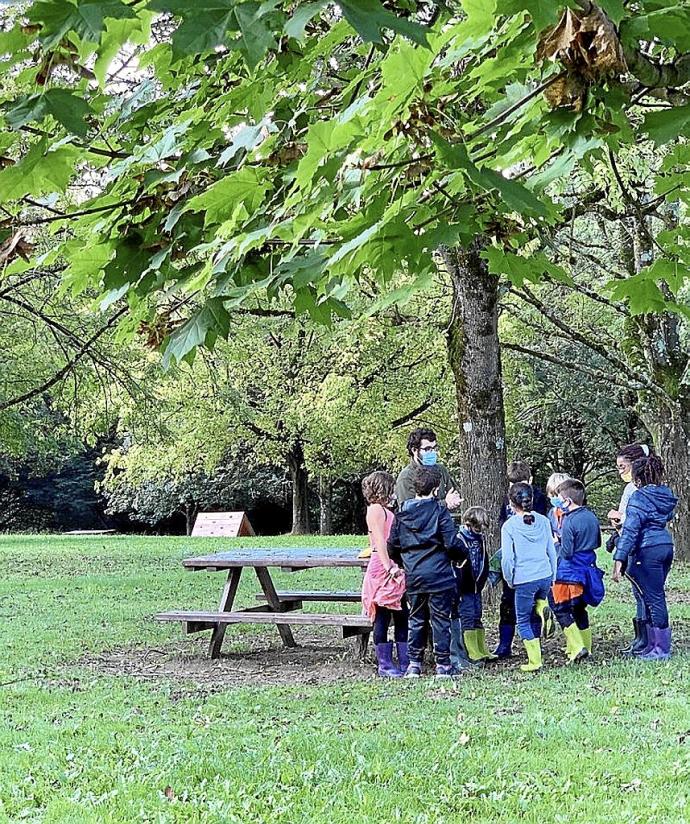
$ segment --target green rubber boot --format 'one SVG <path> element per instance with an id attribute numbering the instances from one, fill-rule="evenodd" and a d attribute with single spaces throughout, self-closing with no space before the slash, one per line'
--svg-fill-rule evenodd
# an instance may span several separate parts
<path id="1" fill-rule="evenodd" d="M 546 639 L 553 638 L 555 633 L 555 623 L 552 611 L 551 610 L 546 599 L 537 599 L 535 605 L 535 610 L 542 623 L 542 637 Z"/>
<path id="2" fill-rule="evenodd" d="M 569 626 L 562 629 L 566 640 L 566 652 L 568 659 L 571 663 L 576 663 L 588 657 L 589 653 L 587 649 L 582 635 L 577 625 L 574 623 Z"/>
<path id="3" fill-rule="evenodd" d="M 486 633 L 484 628 L 480 628 L 474 631 L 477 633 L 477 637 L 478 647 L 483 659 L 484 660 L 490 662 L 498 660 L 498 656 L 489 651 L 486 642 Z"/>
<path id="4" fill-rule="evenodd" d="M 483 660 L 484 656 L 480 647 L 479 636 L 478 637 L 479 630 L 466 630 L 463 634 L 463 638 L 469 659 L 474 662 Z"/>
<path id="5" fill-rule="evenodd" d="M 592 634 L 591 627 L 579 630 L 581 635 L 584 643 L 585 648 L 590 656 L 592 653 Z"/>
<path id="6" fill-rule="evenodd" d="M 528 656 L 528 663 L 521 665 L 520 669 L 525 672 L 533 672 L 539 670 L 542 666 L 542 657 L 540 639 L 536 638 L 531 640 L 522 640 Z"/>

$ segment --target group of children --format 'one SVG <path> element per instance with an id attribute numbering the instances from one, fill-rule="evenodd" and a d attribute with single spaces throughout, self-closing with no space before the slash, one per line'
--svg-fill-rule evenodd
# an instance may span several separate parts
<path id="1" fill-rule="evenodd" d="M 439 466 L 419 464 L 409 468 L 414 497 L 404 501 L 394 515 L 394 478 L 386 472 L 374 472 L 362 481 L 372 553 L 364 579 L 362 595 L 364 613 L 372 620 L 379 676 L 415 678 L 421 676 L 425 650 L 432 639 L 436 676 L 449 677 L 466 668 L 511 656 L 516 626 L 529 660 L 520 669 L 530 673 L 542 668 L 541 638 L 553 637 L 557 621 L 564 635 L 568 661 L 578 663 L 593 652 L 588 608 L 597 606 L 604 597 L 603 572 L 596 566 L 596 552 L 602 544 L 598 517 L 587 507 L 584 483 L 559 472 L 549 478 L 545 495 L 532 485 L 529 466 L 518 461 L 508 468 L 509 492 L 501 513 L 501 547 L 490 560 L 484 537 L 491 524 L 488 512 L 477 505 L 465 510 L 459 530 L 444 501 L 437 497 L 443 478 Z M 671 638 L 664 589 L 674 550 L 668 526 L 677 501 L 663 481 L 662 461 L 645 445 L 633 444 L 622 448 L 617 460 L 618 471 L 627 484 L 619 508 L 608 513 L 615 531 L 606 548 L 614 553 L 614 581 L 628 576 L 636 599 L 635 638 L 625 653 L 647 660 L 662 660 L 670 656 Z M 488 650 L 482 618 L 482 591 L 488 581 L 502 582 L 498 647 L 492 652 Z M 394 628 L 394 642 L 388 641 L 391 622 Z"/>

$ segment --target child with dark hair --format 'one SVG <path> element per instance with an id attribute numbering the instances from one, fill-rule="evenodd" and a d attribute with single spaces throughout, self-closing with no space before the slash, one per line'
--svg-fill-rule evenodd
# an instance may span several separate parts
<path id="1" fill-rule="evenodd" d="M 378 675 L 382 677 L 401 677 L 406 670 L 409 663 L 407 648 L 408 612 L 405 596 L 405 572 L 388 556 L 387 543 L 394 519 L 393 513 L 389 507 L 393 494 L 395 482 L 393 476 L 386 472 L 376 471 L 365 477 L 362 483 L 363 494 L 368 504 L 366 518 L 372 552 L 363 581 L 362 594 L 363 613 L 373 622 L 373 634 L 378 664 Z M 393 643 L 387 640 L 391 619 L 394 627 L 398 666 L 393 662 Z"/>
<path id="2" fill-rule="evenodd" d="M 512 645 L 514 637 L 516 624 L 515 593 L 506 581 L 502 578 L 502 591 L 499 612 L 499 643 L 495 651 L 498 658 L 508 658 L 512 656 Z M 543 492 L 536 487 L 532 487 L 532 469 L 525 461 L 512 461 L 507 468 L 507 478 L 509 485 L 509 490 L 515 483 L 525 483 L 531 486 L 533 495 L 533 511 L 545 516 L 548 511 L 548 503 Z M 499 517 L 499 526 L 503 525 L 515 512 L 511 505 L 510 498 L 506 496 Z M 500 565 L 500 550 L 492 560 L 493 564 Z M 535 632 L 538 627 L 535 623 Z"/>
<path id="3" fill-rule="evenodd" d="M 550 523 L 544 515 L 533 512 L 533 492 L 530 484 L 519 482 L 512 485 L 509 492 L 510 502 L 515 513 L 501 527 L 501 563 L 504 580 L 515 593 L 515 606 L 518 630 L 528 655 L 528 664 L 520 666 L 523 671 L 530 672 L 540 669 L 542 665 L 540 630 L 535 631 L 535 625 L 541 629 L 544 612 L 547 607 L 549 590 L 555 577 L 557 560 Z"/>
<path id="4" fill-rule="evenodd" d="M 451 613 L 456 586 L 451 560 L 460 561 L 466 558 L 466 550 L 448 510 L 436 497 L 442 478 L 439 468 L 418 466 L 412 476 L 415 498 L 404 502 L 393 523 L 388 542 L 388 552 L 394 557 L 401 557 L 405 572 L 409 607 L 409 664 L 405 677 L 414 678 L 421 676 L 424 651 L 426 647 L 430 626 L 432 630 L 437 676 L 448 677 L 453 674 L 450 657 L 451 625 Z"/>
<path id="5" fill-rule="evenodd" d="M 632 470 L 633 462 L 639 459 L 648 457 L 653 454 L 653 449 L 646 444 L 631 443 L 624 446 L 619 450 L 616 459 L 616 468 L 622 480 L 626 485 L 624 489 L 617 509 L 609 511 L 608 515 L 614 530 L 606 545 L 607 551 L 614 553 L 626 517 L 627 505 L 632 495 L 637 490 L 632 478 Z M 649 619 L 639 586 L 631 580 L 631 588 L 636 604 L 636 614 L 633 620 L 634 638 L 626 647 L 621 650 L 623 655 L 632 656 L 638 655 L 647 648 Z"/>
<path id="6" fill-rule="evenodd" d="M 569 478 L 558 486 L 557 491 L 564 513 L 558 550 L 558 565 L 556 579 L 551 594 L 553 610 L 566 639 L 566 653 L 570 662 L 579 662 L 592 653 L 592 637 L 587 606 L 598 606 L 604 596 L 603 572 L 596 567 L 596 550 L 601 546 L 601 532 L 597 516 L 585 505 L 586 493 L 584 484 L 577 479 Z"/>
<path id="7" fill-rule="evenodd" d="M 457 609 L 458 613 L 457 626 L 452 626 L 452 631 L 457 629 L 457 635 L 461 632 L 467 656 L 471 662 L 490 661 L 497 659 L 486 647 L 485 630 L 482 621 L 483 608 L 482 599 L 482 591 L 489 575 L 489 558 L 485 544 L 484 533 L 488 530 L 490 523 L 489 513 L 482 507 L 474 506 L 467 509 L 462 516 L 463 524 L 458 534 L 465 545 L 467 558 L 461 561 L 453 563 L 457 584 Z M 456 653 L 459 663 L 462 659 L 459 638 L 455 639 Z"/>
<path id="8" fill-rule="evenodd" d="M 649 618 L 647 646 L 638 654 L 642 660 L 665 660 L 671 656 L 671 632 L 665 593 L 665 584 L 673 559 L 673 540 L 666 526 L 673 516 L 678 500 L 663 482 L 664 468 L 661 459 L 653 454 L 634 460 L 632 467 L 632 478 L 636 488 L 628 502 L 621 534 L 614 552 L 613 580 L 619 583 L 624 572 L 639 588 Z"/>

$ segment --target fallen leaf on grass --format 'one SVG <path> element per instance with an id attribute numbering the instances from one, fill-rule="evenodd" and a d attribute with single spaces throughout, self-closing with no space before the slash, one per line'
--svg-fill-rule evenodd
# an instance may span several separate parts
<path id="1" fill-rule="evenodd" d="M 636 792 L 640 790 L 642 785 L 642 781 L 638 778 L 634 778 L 631 782 L 621 785 L 621 790 L 628 792 Z"/>
<path id="2" fill-rule="evenodd" d="M 168 786 L 165 787 L 164 792 L 165 797 L 171 801 L 176 799 L 176 795 L 172 787 L 168 785 Z"/>

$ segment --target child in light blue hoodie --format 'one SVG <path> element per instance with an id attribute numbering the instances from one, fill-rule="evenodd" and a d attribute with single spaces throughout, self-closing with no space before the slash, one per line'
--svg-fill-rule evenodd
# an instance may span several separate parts
<path id="1" fill-rule="evenodd" d="M 528 663 L 521 666 L 522 671 L 532 672 L 541 668 L 542 662 L 540 639 L 536 635 L 532 624 L 536 614 L 543 624 L 547 617 L 549 591 L 556 575 L 557 559 L 551 526 L 548 518 L 532 511 L 533 503 L 533 491 L 529 484 L 520 482 L 512 485 L 509 494 L 510 502 L 515 514 L 504 523 L 501 530 L 501 564 L 503 576 L 508 585 L 515 590 L 515 600 L 518 630 L 527 651 Z"/>

